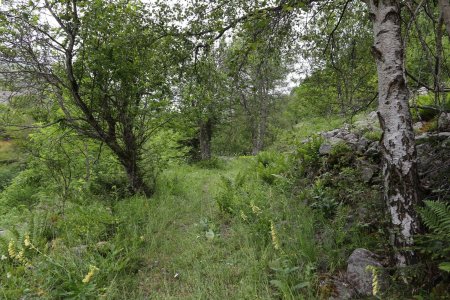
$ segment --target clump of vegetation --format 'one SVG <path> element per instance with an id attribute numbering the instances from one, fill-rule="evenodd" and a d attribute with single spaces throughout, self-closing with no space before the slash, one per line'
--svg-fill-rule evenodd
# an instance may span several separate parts
<path id="1" fill-rule="evenodd" d="M 282 174 L 286 172 L 288 169 L 289 162 L 287 157 L 280 153 L 264 151 L 259 153 L 255 158 L 256 164 L 256 171 L 259 177 L 264 181 L 269 184 L 273 184 L 277 178 L 282 177 Z"/>

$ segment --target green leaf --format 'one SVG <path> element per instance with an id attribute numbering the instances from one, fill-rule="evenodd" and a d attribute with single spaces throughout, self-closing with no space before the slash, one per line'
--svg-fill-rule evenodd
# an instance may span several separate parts
<path id="1" fill-rule="evenodd" d="M 212 232 L 214 231 L 210 229 L 210 230 L 205 233 L 205 237 L 209 240 L 212 240 L 215 236 L 214 232 Z"/>
<path id="2" fill-rule="evenodd" d="M 294 290 L 294 291 L 302 289 L 311 285 L 310 284 L 309 282 L 302 282 L 298 284 L 293 287 L 292 286 L 292 290 Z"/>
<path id="3" fill-rule="evenodd" d="M 284 288 L 284 284 L 279 280 L 272 280 L 271 279 L 270 284 L 277 288 L 281 290 Z"/>
<path id="4" fill-rule="evenodd" d="M 447 272 L 450 272 L 450 262 L 444 262 L 440 264 L 439 265 L 439 269 Z"/>

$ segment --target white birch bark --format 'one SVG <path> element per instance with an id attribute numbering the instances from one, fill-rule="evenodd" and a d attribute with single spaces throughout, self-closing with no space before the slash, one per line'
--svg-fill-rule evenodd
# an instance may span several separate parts
<path id="1" fill-rule="evenodd" d="M 415 235 L 419 228 L 418 219 L 413 206 L 419 202 L 418 191 L 417 162 L 414 135 L 412 125 L 412 120 L 408 104 L 409 94 L 404 73 L 403 48 L 401 34 L 399 1 L 372 0 L 368 1 L 371 17 L 373 21 L 374 39 L 373 53 L 376 59 L 378 76 L 379 104 L 378 113 L 383 132 L 381 143 L 383 162 L 384 188 L 384 197 L 390 213 L 393 230 L 392 240 L 397 252 L 397 260 L 399 265 L 409 264 L 414 261 L 414 252 L 405 248 L 413 245 Z"/>

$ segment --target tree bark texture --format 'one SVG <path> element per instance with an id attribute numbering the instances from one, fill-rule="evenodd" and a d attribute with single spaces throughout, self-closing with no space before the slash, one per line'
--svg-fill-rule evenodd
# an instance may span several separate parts
<path id="1" fill-rule="evenodd" d="M 252 151 L 252 155 L 257 155 L 263 149 L 264 145 L 264 141 L 266 130 L 266 118 L 261 118 L 256 122 L 255 127 L 253 130 L 252 137 L 252 145 L 253 143 Z"/>
<path id="2" fill-rule="evenodd" d="M 438 2 L 440 10 L 441 10 L 441 14 L 443 18 L 446 28 L 447 32 L 450 38 L 450 0 L 439 0 Z"/>
<path id="3" fill-rule="evenodd" d="M 200 121 L 199 139 L 200 147 L 200 156 L 201 160 L 206 160 L 211 159 L 211 143 L 213 126 L 212 121 L 209 117 L 207 120 L 204 120 Z"/>
<path id="4" fill-rule="evenodd" d="M 417 161 L 414 135 L 412 125 L 412 118 L 408 106 L 409 94 L 404 73 L 403 48 L 401 33 L 401 25 L 399 1 L 371 0 L 368 2 L 370 10 L 370 15 L 373 21 L 374 45 L 372 49 L 377 65 L 379 99 L 378 114 L 383 134 L 380 144 L 383 158 L 384 196 L 391 218 L 392 228 L 392 241 L 397 253 L 396 258 L 399 265 L 405 265 L 414 262 L 416 254 L 409 248 L 414 242 L 414 235 L 419 231 L 419 222 L 414 207 L 419 202 L 418 187 Z"/>
<path id="5" fill-rule="evenodd" d="M 119 157 L 120 161 L 126 172 L 131 191 L 135 194 L 139 194 L 142 193 L 146 196 L 150 196 L 154 193 L 145 182 L 141 171 L 138 164 L 138 157 L 132 153 L 121 153 Z"/>

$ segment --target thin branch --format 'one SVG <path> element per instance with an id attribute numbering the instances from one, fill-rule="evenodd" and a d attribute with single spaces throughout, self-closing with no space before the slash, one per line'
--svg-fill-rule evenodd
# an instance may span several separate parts
<path id="1" fill-rule="evenodd" d="M 342 21 L 348 6 L 348 5 L 351 1 L 352 0 L 347 0 L 343 8 L 339 17 L 338 21 L 331 32 L 328 37 L 327 43 L 323 52 L 324 53 L 326 53 L 332 38 L 334 37 L 334 34 L 337 30 L 340 25 L 341 21 Z"/>
<path id="2" fill-rule="evenodd" d="M 450 92 L 450 88 L 440 88 L 438 89 L 432 88 L 425 83 L 416 78 L 415 76 L 410 73 L 406 70 L 405 69 L 405 74 L 414 81 L 418 84 L 430 91 L 437 92 Z"/>

